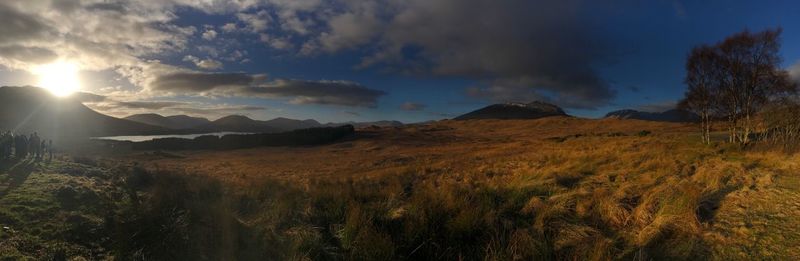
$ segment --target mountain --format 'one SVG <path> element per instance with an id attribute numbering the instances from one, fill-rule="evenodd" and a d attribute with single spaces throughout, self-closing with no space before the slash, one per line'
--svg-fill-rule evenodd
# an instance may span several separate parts
<path id="1" fill-rule="evenodd" d="M 270 126 L 283 131 L 287 131 L 299 129 L 304 129 L 311 128 L 320 127 L 323 125 L 316 121 L 312 119 L 304 120 L 298 120 L 279 117 L 271 120 L 263 122 L 269 126 Z"/>
<path id="2" fill-rule="evenodd" d="M 183 115 L 165 116 L 149 113 L 151 114 L 138 114 L 129 116 L 124 118 L 125 119 L 133 121 L 166 128 L 178 130 L 192 129 L 196 127 L 208 124 L 212 122 L 205 118 L 193 117 Z"/>
<path id="3" fill-rule="evenodd" d="M 71 139 L 85 137 L 128 135 L 142 135 L 165 134 L 169 131 L 165 128 L 117 118 L 101 114 L 85 106 L 76 97 L 58 98 L 42 88 L 32 87 L 0 87 L 0 130 L 12 130 L 16 133 L 24 133 L 39 132 L 40 136 L 50 139 Z"/>
<path id="4" fill-rule="evenodd" d="M 537 101 L 525 104 L 523 103 L 516 103 L 494 104 L 468 113 L 454 118 L 456 120 L 487 119 L 534 119 L 552 116 L 568 116 L 560 107 L 548 103 Z"/>
<path id="5" fill-rule="evenodd" d="M 204 132 L 216 132 L 220 131 L 243 132 L 278 132 L 319 127 L 323 125 L 313 119 L 303 120 L 298 120 L 285 118 L 281 117 L 266 121 L 254 120 L 242 115 L 233 115 L 224 117 L 212 122 L 204 118 L 185 116 L 187 115 L 163 116 L 151 113 L 149 114 L 138 114 L 129 116 L 124 119 L 147 124 L 185 132 L 193 132 L 197 133 Z"/>
<path id="6" fill-rule="evenodd" d="M 212 131 L 248 132 L 255 132 L 259 133 L 276 132 L 280 131 L 280 130 L 269 125 L 262 121 L 254 120 L 242 115 L 230 115 L 216 120 L 204 125 L 197 127 L 198 129 Z"/>
<path id="7" fill-rule="evenodd" d="M 630 119 L 664 122 L 694 122 L 699 120 L 699 117 L 695 114 L 686 110 L 673 109 L 662 112 L 646 112 L 628 109 L 620 110 L 607 113 L 605 118 Z"/>
<path id="8" fill-rule="evenodd" d="M 171 120 L 176 126 L 180 126 L 182 128 L 192 128 L 206 124 L 210 123 L 211 121 L 205 118 L 199 117 L 192 117 L 184 115 L 174 115 L 172 116 L 167 116 L 167 118 Z"/>
<path id="9" fill-rule="evenodd" d="M 211 131 L 251 132 L 262 133 L 269 133 L 280 132 L 319 127 L 324 126 L 315 120 L 299 120 L 284 118 L 277 118 L 266 121 L 255 120 L 241 115 L 231 115 L 219 119 L 206 124 L 195 127 L 196 130 Z"/>

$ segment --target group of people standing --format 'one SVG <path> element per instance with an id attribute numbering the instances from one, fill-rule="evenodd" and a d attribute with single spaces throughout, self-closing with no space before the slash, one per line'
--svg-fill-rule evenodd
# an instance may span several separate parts
<path id="1" fill-rule="evenodd" d="M 29 135 L 19 134 L 15 134 L 9 131 L 0 133 L 0 159 L 8 159 L 13 157 L 17 159 L 23 159 L 30 156 L 36 159 L 42 159 L 47 157 L 52 161 L 53 155 L 53 145 L 52 140 L 43 139 L 35 132 Z"/>

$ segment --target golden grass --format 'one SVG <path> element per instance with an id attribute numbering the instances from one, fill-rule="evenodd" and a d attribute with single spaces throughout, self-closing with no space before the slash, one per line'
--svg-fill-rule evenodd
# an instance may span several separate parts
<path id="1" fill-rule="evenodd" d="M 282 203 L 277 199 L 270 209 L 244 218 L 278 230 L 276 223 L 286 213 L 301 211 L 305 215 L 325 219 L 324 226 L 332 229 L 347 259 L 427 258 L 537 259 L 601 260 L 614 259 L 744 259 L 763 256 L 761 249 L 800 245 L 799 231 L 785 232 L 791 241 L 759 241 L 757 237 L 743 238 L 741 234 L 755 234 L 750 230 L 773 231 L 775 227 L 756 228 L 732 224 L 743 219 L 771 223 L 768 213 L 781 213 L 781 209 L 759 206 L 773 200 L 787 200 L 787 196 L 800 191 L 800 179 L 793 176 L 800 167 L 798 157 L 769 152 L 746 152 L 723 144 L 702 146 L 694 125 L 610 119 L 592 120 L 563 117 L 552 117 L 538 120 L 445 121 L 427 125 L 361 131 L 356 139 L 319 147 L 291 148 L 265 148 L 219 152 L 184 152 L 179 159 L 155 159 L 134 155 L 133 160 L 144 161 L 149 169 L 167 169 L 209 176 L 233 187 L 252 188 L 275 182 L 298 189 L 296 197 L 311 198 L 307 202 Z M 773 250 L 769 256 L 778 259 L 796 257 L 793 250 Z M 761 200 L 751 200 L 741 196 L 754 190 L 766 191 Z M 782 220 L 784 227 L 794 227 L 799 211 Z M 751 207 L 764 213 L 749 213 Z"/>

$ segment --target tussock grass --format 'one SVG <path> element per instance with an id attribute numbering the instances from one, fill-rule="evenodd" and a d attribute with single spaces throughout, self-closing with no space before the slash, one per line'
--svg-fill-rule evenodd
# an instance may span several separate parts
<path id="1" fill-rule="evenodd" d="M 108 247 L 113 255 L 150 259 L 221 259 L 256 260 L 266 256 L 281 260 L 585 260 L 653 260 L 742 259 L 764 257 L 765 242 L 792 243 L 792 235 L 783 233 L 788 242 L 772 241 L 765 235 L 780 233 L 770 216 L 777 210 L 766 202 L 773 198 L 785 200 L 800 192 L 800 179 L 792 176 L 800 167 L 797 156 L 746 151 L 724 145 L 702 146 L 693 126 L 618 120 L 591 121 L 569 118 L 553 118 L 533 121 L 488 121 L 444 122 L 428 126 L 376 131 L 371 138 L 349 142 L 345 149 L 335 145 L 312 148 L 270 148 L 221 152 L 194 152 L 153 160 L 150 154 L 140 167 L 127 167 L 110 174 L 96 175 L 118 181 L 123 190 L 116 213 L 102 222 L 114 239 Z M 75 165 L 75 177 L 87 176 L 104 166 L 103 162 Z M 784 231 L 792 231 L 791 214 L 778 221 Z M 791 253 L 773 251 L 772 257 L 791 257 Z M 15 210 L 0 208 L 0 218 L 9 213 Z M 752 213 L 740 206 L 758 208 Z"/>

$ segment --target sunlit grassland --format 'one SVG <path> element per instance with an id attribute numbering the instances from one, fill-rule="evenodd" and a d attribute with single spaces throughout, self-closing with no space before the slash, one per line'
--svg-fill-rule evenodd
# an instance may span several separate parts
<path id="1" fill-rule="evenodd" d="M 797 256 L 800 239 L 798 157 L 775 152 L 744 150 L 721 143 L 710 146 L 701 145 L 694 126 L 634 121 L 553 118 L 531 121 L 465 121 L 362 132 L 360 137 L 321 147 L 273 148 L 216 152 L 191 152 L 169 155 L 147 153 L 120 159 L 100 159 L 98 164 L 68 164 L 107 171 L 110 187 L 81 183 L 100 192 L 118 190 L 119 197 L 108 197 L 115 214 L 98 221 L 111 238 L 101 246 L 111 255 L 163 259 L 257 259 L 264 256 L 293 260 L 481 259 L 498 260 L 563 259 L 576 260 L 639 259 L 790 259 Z M 14 193 L 36 195 L 23 189 L 37 179 L 30 179 L 0 200 L 7 201 Z M 65 207 L 45 194 L 43 206 Z M 72 175 L 85 180 L 103 180 L 102 175 Z M 0 213 L 20 213 L 1 206 Z"/>

